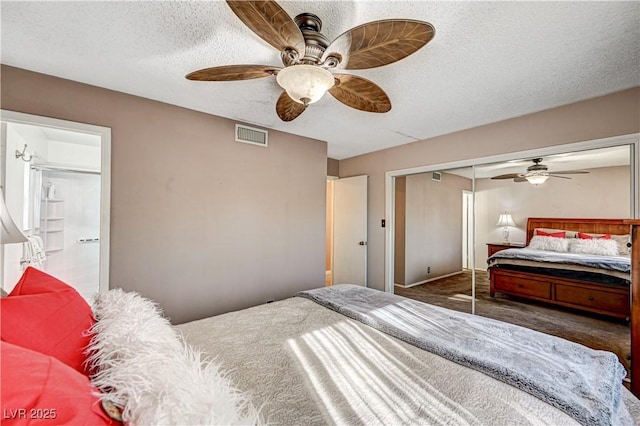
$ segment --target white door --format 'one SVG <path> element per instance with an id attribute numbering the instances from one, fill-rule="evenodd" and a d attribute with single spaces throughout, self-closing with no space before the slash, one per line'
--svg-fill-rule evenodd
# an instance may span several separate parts
<path id="1" fill-rule="evenodd" d="M 334 239 L 333 262 L 333 284 L 339 284 L 345 283 L 366 286 L 367 252 L 367 175 L 339 179 L 334 181 Z"/>

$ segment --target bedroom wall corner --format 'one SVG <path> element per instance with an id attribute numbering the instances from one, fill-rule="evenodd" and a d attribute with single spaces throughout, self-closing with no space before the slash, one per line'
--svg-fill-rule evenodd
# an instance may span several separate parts
<path id="1" fill-rule="evenodd" d="M 334 177 L 338 177 L 339 175 L 339 161 L 335 159 L 329 158 L 327 158 L 327 176 Z"/>
<path id="2" fill-rule="evenodd" d="M 325 142 L 270 130 L 268 148 L 234 142 L 235 121 L 222 118 L 115 91 L 2 65 L 1 105 L 3 109 L 108 127 L 112 129 L 111 234 L 110 286 L 135 291 L 158 302 L 175 324 L 293 296 L 297 291 L 324 286 L 325 276 L 325 199 L 327 168 L 327 146 Z"/>

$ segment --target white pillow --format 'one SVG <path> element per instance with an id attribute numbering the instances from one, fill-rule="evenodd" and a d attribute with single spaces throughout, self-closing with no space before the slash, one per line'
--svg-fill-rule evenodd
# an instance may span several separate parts
<path id="1" fill-rule="evenodd" d="M 216 364 L 182 341 L 167 319 L 162 316 L 162 311 L 158 305 L 136 293 L 127 293 L 118 288 L 97 295 L 93 308 L 96 321 L 91 330 L 92 338 L 88 348 L 89 356 L 88 361 L 95 372 L 91 377 L 91 383 L 103 392 L 101 398 L 121 408 L 123 424 L 138 425 L 169 425 L 186 424 L 217 425 L 260 424 L 261 420 L 257 412 L 246 396 L 237 390 Z"/>
<path id="2" fill-rule="evenodd" d="M 618 243 L 613 239 L 596 238 L 592 239 L 579 239 L 571 239 L 569 250 L 571 253 L 599 255 L 604 256 L 619 256 Z"/>
<path id="3" fill-rule="evenodd" d="M 552 251 L 557 252 L 567 252 L 569 247 L 569 239 L 563 238 L 544 236 L 533 236 L 530 241 L 528 248 L 536 250 Z"/>

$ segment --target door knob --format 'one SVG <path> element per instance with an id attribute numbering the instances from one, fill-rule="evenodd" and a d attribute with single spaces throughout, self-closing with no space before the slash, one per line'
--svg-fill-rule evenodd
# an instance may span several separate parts
<path id="1" fill-rule="evenodd" d="M 358 244 L 361 246 L 365 246 L 367 243 L 364 241 L 360 241 Z"/>

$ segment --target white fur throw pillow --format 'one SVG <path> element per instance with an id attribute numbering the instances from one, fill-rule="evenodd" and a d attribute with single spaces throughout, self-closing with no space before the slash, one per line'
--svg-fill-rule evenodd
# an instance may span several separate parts
<path id="1" fill-rule="evenodd" d="M 88 361 L 95 372 L 91 378 L 92 383 L 103 392 L 102 397 L 123 409 L 122 417 L 125 424 L 136 425 L 213 425 L 260 424 L 259 414 L 244 394 L 238 391 L 215 363 L 182 341 L 167 319 L 163 317 L 158 305 L 134 292 L 127 293 L 120 289 L 113 289 L 108 292 L 97 295 L 93 307 L 96 322 L 91 330 L 92 339 L 88 349 L 89 355 Z"/>
<path id="2" fill-rule="evenodd" d="M 612 239 L 602 239 L 604 238 L 596 239 L 581 239 L 571 239 L 569 250 L 571 253 L 599 255 L 604 256 L 618 256 L 619 254 L 618 245 L 616 241 Z"/>
<path id="3" fill-rule="evenodd" d="M 536 250 L 552 251 L 557 252 L 567 252 L 569 249 L 569 239 L 545 236 L 533 236 L 530 241 L 528 248 Z"/>

